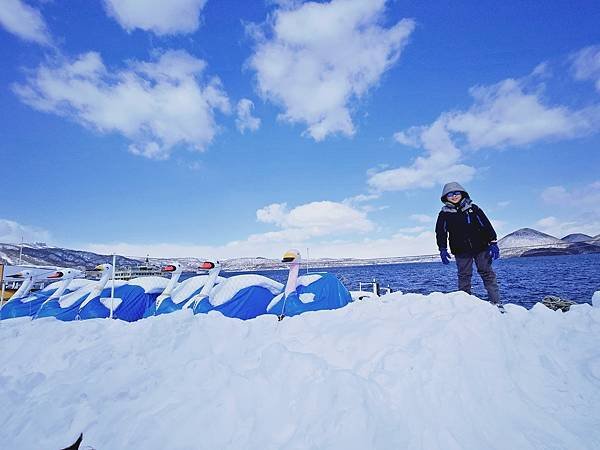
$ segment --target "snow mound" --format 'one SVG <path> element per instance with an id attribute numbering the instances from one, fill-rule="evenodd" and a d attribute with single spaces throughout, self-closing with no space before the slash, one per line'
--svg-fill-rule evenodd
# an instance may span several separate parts
<path id="1" fill-rule="evenodd" d="M 255 286 L 262 287 L 268 290 L 274 295 L 278 294 L 284 288 L 283 284 L 261 275 L 245 274 L 243 275 L 238 275 L 230 278 L 226 278 L 223 282 L 216 286 L 211 293 L 209 301 L 215 307 L 222 305 L 232 299 L 236 293 L 247 287 Z"/>
<path id="2" fill-rule="evenodd" d="M 298 276 L 297 284 L 303 286 L 308 286 L 313 283 L 321 279 L 323 275 L 324 274 L 315 273 L 313 274 L 304 275 L 299 277 Z"/>
<path id="3" fill-rule="evenodd" d="M 600 309 L 586 304 L 573 306 L 567 314 L 538 305 L 529 310 L 509 304 L 502 315 L 495 307 L 464 293 L 418 295 L 393 293 L 374 300 L 354 302 L 341 309 L 306 313 L 279 321 L 270 314 L 246 321 L 229 319 L 216 312 L 200 315 L 184 310 L 131 323 L 99 319 L 73 322 L 14 320 L 0 322 L 0 405 L 0 441 L 7 450 L 60 449 L 75 441 L 80 432 L 85 433 L 82 447 L 90 446 L 98 450 L 117 449 L 322 449 L 425 449 L 429 450 L 600 449 Z"/>
<path id="4" fill-rule="evenodd" d="M 167 286 L 169 279 L 163 277 L 155 276 L 146 276 L 142 277 L 134 278 L 128 281 L 126 285 L 134 286 L 138 286 L 142 288 L 146 293 L 153 294 L 158 294 L 162 293 Z"/>

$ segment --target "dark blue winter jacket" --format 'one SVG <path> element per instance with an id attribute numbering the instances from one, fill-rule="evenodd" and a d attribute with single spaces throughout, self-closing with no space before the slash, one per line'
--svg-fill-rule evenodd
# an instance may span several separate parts
<path id="1" fill-rule="evenodd" d="M 436 232 L 437 244 L 439 249 L 447 248 L 448 242 L 449 241 L 451 252 L 456 255 L 465 254 L 475 254 L 487 249 L 491 241 L 495 241 L 497 237 L 496 233 L 484 212 L 467 197 L 461 204 L 454 208 L 447 203 L 438 216 L 436 227 Z"/>

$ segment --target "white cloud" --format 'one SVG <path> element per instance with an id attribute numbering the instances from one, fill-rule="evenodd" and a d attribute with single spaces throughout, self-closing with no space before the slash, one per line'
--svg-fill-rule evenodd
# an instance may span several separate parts
<path id="1" fill-rule="evenodd" d="M 560 238 L 570 233 L 582 233 L 594 236 L 600 233 L 600 180 L 582 186 L 570 189 L 563 186 L 552 186 L 547 188 L 541 193 L 541 197 L 544 202 L 552 206 L 553 210 L 556 214 L 563 214 L 569 218 L 565 219 L 554 216 L 549 216 L 539 220 L 536 224 L 541 230 Z"/>
<path id="2" fill-rule="evenodd" d="M 278 230 L 252 234 L 243 239 L 233 241 L 220 245 L 203 245 L 164 243 L 158 244 L 99 243 L 87 244 L 86 249 L 106 254 L 115 253 L 136 256 L 149 254 L 154 257 L 180 257 L 189 256 L 218 258 L 216 259 L 261 256 L 278 258 L 289 248 L 310 249 L 311 258 L 341 257 L 350 258 L 368 258 L 421 255 L 437 253 L 434 232 L 420 227 L 402 229 L 390 236 L 374 238 L 376 225 L 369 220 L 366 213 L 355 209 L 345 204 L 331 201 L 321 201 L 304 204 L 290 209 L 285 203 L 275 203 L 256 210 L 257 221 L 276 226 Z"/>
<path id="3" fill-rule="evenodd" d="M 600 124 L 600 108 L 572 110 L 564 106 L 548 106 L 544 104 L 540 86 L 536 86 L 530 91 L 523 80 L 507 79 L 495 85 L 474 87 L 470 91 L 475 103 L 465 112 L 451 113 L 446 116 L 446 126 L 449 132 L 462 135 L 467 141 L 469 147 L 475 149 L 526 145 L 543 139 L 566 138 L 580 136 L 597 129 Z"/>
<path id="4" fill-rule="evenodd" d="M 422 214 L 412 214 L 411 216 L 410 214 L 410 219 L 418 222 L 426 224 L 434 222 L 434 218 L 428 215 Z"/>
<path id="5" fill-rule="evenodd" d="M 28 225 L 23 225 L 11 220 L 4 219 L 0 219 L 0 243 L 20 243 L 22 240 L 29 243 L 38 242 L 43 242 L 48 243 L 51 239 L 50 233 L 46 230 L 36 227 Z"/>
<path id="6" fill-rule="evenodd" d="M 325 240 L 313 241 L 301 240 L 297 241 L 289 240 L 281 240 L 247 239 L 216 246 L 183 244 L 155 243 L 134 245 L 126 243 L 92 243 L 85 246 L 86 250 L 107 254 L 115 253 L 123 255 L 136 256 L 144 256 L 148 254 L 152 257 L 181 257 L 192 256 L 202 258 L 214 258 L 218 259 L 262 256 L 274 258 L 280 258 L 284 252 L 290 248 L 300 248 L 305 258 L 306 256 L 304 249 L 310 248 L 310 258 L 373 258 L 437 254 L 434 234 L 431 230 L 417 234 L 399 232 L 390 237 L 380 238 L 367 237 L 356 240 Z"/>
<path id="7" fill-rule="evenodd" d="M 0 23 L 6 30 L 24 40 L 38 43 L 44 45 L 50 45 L 52 40 L 43 17 L 39 11 L 20 0 L 3 0 L 0 10 Z"/>
<path id="8" fill-rule="evenodd" d="M 597 91 L 600 92 L 600 45 L 594 45 L 582 49 L 572 55 L 571 60 L 575 78 L 579 80 L 590 80 L 594 82 Z"/>
<path id="9" fill-rule="evenodd" d="M 410 128 L 393 135 L 396 141 L 403 144 L 423 148 L 426 156 L 418 156 L 412 165 L 368 173 L 368 185 L 376 191 L 392 191 L 431 187 L 450 181 L 466 182 L 473 178 L 475 168 L 461 163 L 464 150 L 479 150 L 485 148 L 517 147 L 527 145 L 541 140 L 573 138 L 596 132 L 600 127 L 600 105 L 574 110 L 564 106 L 551 106 L 544 104 L 542 84 L 530 85 L 531 79 L 538 75 L 533 75 L 520 80 L 508 79 L 491 86 L 478 86 L 469 90 L 474 102 L 467 111 L 454 111 L 442 113 L 431 125 Z"/>
<path id="10" fill-rule="evenodd" d="M 334 0 L 326 3 L 309 2 L 302 4 L 286 1 L 286 7 L 275 11 L 270 18 L 266 32 L 257 31 L 257 27 L 251 28 L 257 43 L 255 52 L 249 60 L 249 66 L 256 71 L 257 88 L 260 95 L 283 108 L 280 119 L 292 123 L 305 123 L 308 127 L 306 132 L 318 142 L 331 134 L 339 133 L 349 136 L 354 135 L 355 129 L 351 116 L 351 102 L 362 97 L 367 91 L 378 83 L 382 76 L 397 60 L 415 25 L 412 20 L 402 20 L 388 29 L 382 26 L 385 8 L 385 0 Z"/>
<path id="11" fill-rule="evenodd" d="M 343 203 L 328 201 L 321 201 L 304 204 L 289 210 L 286 204 L 272 204 L 258 210 L 256 215 L 259 222 L 276 224 L 281 230 L 262 234 L 252 235 L 249 239 L 255 241 L 290 240 L 297 241 L 306 240 L 316 237 L 332 235 L 340 236 L 350 233 L 365 233 L 374 229 L 374 224 L 367 218 L 366 213 Z"/>
<path id="12" fill-rule="evenodd" d="M 131 141 L 129 149 L 132 153 L 155 159 L 167 159 L 176 145 L 182 145 L 201 152 L 212 141 L 218 130 L 214 117 L 215 111 L 229 112 L 229 101 L 218 79 L 200 80 L 207 64 L 184 51 L 167 51 L 151 62 L 131 62 L 128 68 L 120 70 L 108 69 L 98 53 L 89 52 L 72 61 L 61 61 L 52 65 L 41 65 L 25 83 L 13 86 L 14 91 L 25 103 L 38 110 L 64 116 L 103 133 L 118 132 Z"/>
<path id="13" fill-rule="evenodd" d="M 569 209 L 576 207 L 580 210 L 586 210 L 600 213 L 600 180 L 599 180 L 580 187 L 571 189 L 570 190 L 563 186 L 552 186 L 542 190 L 541 197 L 543 201 L 558 208 L 562 207 Z"/>
<path id="14" fill-rule="evenodd" d="M 418 134 L 421 146 L 426 150 L 427 156 L 418 156 L 410 166 L 368 173 L 368 183 L 371 188 L 377 191 L 394 191 L 418 188 L 430 188 L 451 180 L 462 182 L 468 182 L 473 178 L 475 171 L 473 167 L 459 163 L 461 152 L 455 145 L 445 127 L 444 119 L 439 119 L 428 127 L 421 127 L 408 130 L 410 134 Z"/>
<path id="15" fill-rule="evenodd" d="M 399 233 L 411 234 L 416 233 L 421 233 L 427 230 L 427 228 L 423 226 L 416 226 L 414 227 L 401 228 L 397 231 L 399 231 Z"/>
<path id="16" fill-rule="evenodd" d="M 200 13 L 206 3 L 206 0 L 157 0 L 153 1 L 143 0 L 104 0 L 107 13 L 112 17 L 129 33 L 137 28 L 146 31 L 151 31 L 158 35 L 162 35 L 194 32 L 199 26 L 199 19 Z"/>
<path id="17" fill-rule="evenodd" d="M 342 202 L 349 205 L 360 204 L 365 203 L 380 198 L 380 194 L 375 193 L 373 194 L 361 194 L 351 197 L 347 198 Z"/>
<path id="18" fill-rule="evenodd" d="M 569 234 L 578 233 L 589 234 L 587 235 L 594 236 L 600 232 L 600 221 L 597 217 L 595 221 L 585 220 L 562 220 L 554 216 L 549 216 L 539 220 L 535 224 L 535 228 L 541 231 L 556 237 L 561 238 Z"/>
<path id="19" fill-rule="evenodd" d="M 260 118 L 252 117 L 252 110 L 254 106 L 252 101 L 248 99 L 243 99 L 238 102 L 237 107 L 237 114 L 236 125 L 238 129 L 242 134 L 247 129 L 251 131 L 256 131 L 260 126 L 261 122 Z"/>

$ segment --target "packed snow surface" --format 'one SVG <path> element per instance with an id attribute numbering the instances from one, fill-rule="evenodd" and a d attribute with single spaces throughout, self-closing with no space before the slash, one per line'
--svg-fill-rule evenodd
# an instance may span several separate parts
<path id="1" fill-rule="evenodd" d="M 227 318 L 216 312 L 196 316 L 188 309 L 131 323 L 106 319 L 64 322 L 50 318 L 39 320 L 19 319 L 0 321 L 0 440 L 3 449 L 62 449 L 84 432 L 83 445 L 99 450 L 142 449 L 425 449 L 429 450 L 532 449 L 600 449 L 600 308 L 577 304 L 568 313 L 556 312 L 538 304 L 531 310 L 508 304 L 504 315 L 494 307 L 464 293 L 423 295 L 393 293 L 376 300 L 358 301 L 338 310 L 310 312 L 279 321 L 270 314 L 246 321 Z"/>

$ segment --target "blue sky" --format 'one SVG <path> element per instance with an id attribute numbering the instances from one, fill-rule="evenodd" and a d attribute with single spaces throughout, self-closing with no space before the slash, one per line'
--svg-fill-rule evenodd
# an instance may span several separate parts
<path id="1" fill-rule="evenodd" d="M 289 247 L 310 248 L 311 257 L 372 257 L 435 253 L 432 227 L 440 207 L 439 192 L 445 181 L 460 181 L 492 219 L 501 236 L 526 225 L 561 237 L 572 232 L 600 234 L 600 9 L 594 1 L 565 2 L 422 2 L 371 0 L 335 0 L 330 2 L 178 0 L 169 1 L 103 0 L 80 2 L 5 0 L 0 7 L 0 123 L 3 178 L 0 242 L 43 241 L 55 245 L 132 255 L 213 257 L 278 256 Z"/>

